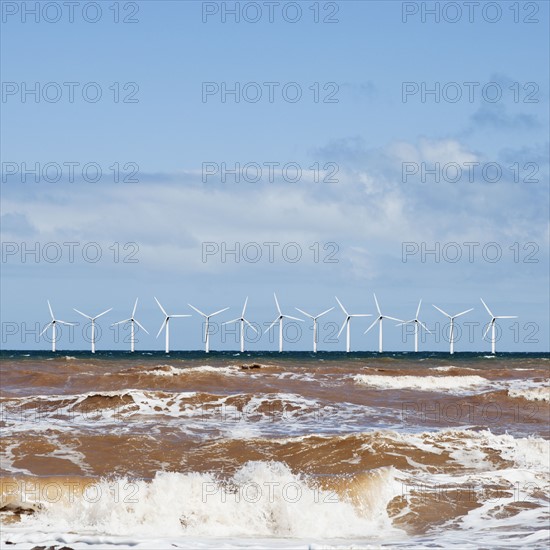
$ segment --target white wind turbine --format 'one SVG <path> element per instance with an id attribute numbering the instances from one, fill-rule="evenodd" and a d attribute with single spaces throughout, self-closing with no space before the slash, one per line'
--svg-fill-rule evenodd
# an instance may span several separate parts
<path id="1" fill-rule="evenodd" d="M 41 337 L 47 330 L 51 325 L 52 329 L 52 352 L 56 352 L 56 324 L 60 324 L 68 326 L 74 326 L 76 323 L 69 323 L 61 320 L 55 319 L 52 308 L 50 304 L 49 300 L 47 300 L 48 306 L 52 320 L 46 325 L 44 329 L 40 334 Z"/>
<path id="2" fill-rule="evenodd" d="M 244 340 L 245 342 L 244 333 L 245 329 L 244 325 L 245 323 L 257 333 L 258 333 L 257 329 L 244 317 L 247 305 L 248 297 L 246 297 L 242 313 L 240 317 L 227 322 L 223 323 L 223 325 L 234 323 L 238 321 L 240 322 L 240 350 L 242 354 L 244 351 Z"/>
<path id="3" fill-rule="evenodd" d="M 333 307 L 315 316 L 312 315 L 298 308 L 294 308 L 304 315 L 312 319 L 313 321 L 313 352 L 315 353 L 317 352 L 318 332 L 318 326 L 317 319 L 321 317 L 334 309 Z"/>
<path id="4" fill-rule="evenodd" d="M 135 351 L 135 323 L 143 330 L 148 334 L 149 334 L 147 330 L 135 319 L 135 315 L 138 302 L 138 298 L 137 297 L 134 306 L 131 317 L 127 319 L 117 322 L 110 326 L 114 326 L 125 323 L 130 322 L 131 333 L 130 338 L 130 347 L 131 347 L 130 351 L 133 352 Z"/>
<path id="5" fill-rule="evenodd" d="M 295 317 L 283 314 L 282 313 L 275 292 L 274 297 L 278 313 L 278 315 L 272 323 L 266 330 L 264 333 L 267 333 L 278 321 L 279 325 L 279 352 L 283 352 L 283 319 L 290 319 L 298 321 L 303 322 L 303 320 Z"/>
<path id="6" fill-rule="evenodd" d="M 223 312 L 229 309 L 229 307 L 224 308 L 213 313 L 209 315 L 202 312 L 192 305 L 188 304 L 191 308 L 201 315 L 206 319 L 205 326 L 205 352 L 209 354 L 209 322 L 210 318 Z"/>
<path id="7" fill-rule="evenodd" d="M 418 352 L 418 340 L 419 326 L 425 329 L 428 333 L 432 334 L 430 330 L 426 326 L 425 324 L 421 322 L 418 318 L 421 305 L 423 299 L 420 299 L 416 313 L 415 318 L 411 320 L 402 322 L 395 326 L 400 326 L 408 324 L 414 323 L 415 330 L 414 335 L 415 333 L 415 352 Z"/>
<path id="8" fill-rule="evenodd" d="M 491 320 L 488 325 L 483 336 L 484 340 L 490 328 L 491 330 L 491 353 L 494 354 L 496 353 L 496 346 L 495 327 L 497 319 L 510 319 L 517 318 L 517 316 L 495 316 L 490 310 L 484 301 L 480 297 L 480 299 L 484 306 L 487 311 L 491 317 Z"/>
<path id="9" fill-rule="evenodd" d="M 161 325 L 161 326 L 158 332 L 157 337 L 158 338 L 164 327 L 165 331 L 165 352 L 169 354 L 169 322 L 171 318 L 177 318 L 190 317 L 190 315 L 182 314 L 178 314 L 168 315 L 166 311 L 155 296 L 155 300 L 159 307 L 165 316 L 165 318 Z"/>
<path id="10" fill-rule="evenodd" d="M 435 308 L 446 316 L 450 319 L 450 330 L 449 334 L 450 346 L 450 354 L 454 354 L 454 319 L 467 313 L 473 310 L 475 308 L 471 308 L 453 316 L 450 315 L 438 307 L 432 304 L 434 308 Z"/>
<path id="11" fill-rule="evenodd" d="M 371 325 L 366 329 L 365 334 L 369 332 L 378 322 L 379 324 L 379 353 L 383 353 L 383 320 L 388 319 L 400 322 L 404 322 L 400 319 L 395 318 L 388 316 L 382 315 L 377 298 L 375 294 L 373 294 L 377 310 L 379 315 Z"/>
<path id="12" fill-rule="evenodd" d="M 84 317 L 88 318 L 91 322 L 91 353 L 95 353 L 95 320 L 112 310 L 112 307 L 99 314 L 94 317 L 88 315 L 82 312 L 75 308 L 72 309 Z"/>
<path id="13" fill-rule="evenodd" d="M 352 318 L 357 317 L 364 317 L 373 316 L 370 314 L 349 314 L 337 297 L 335 297 L 343 312 L 345 313 L 346 317 L 337 336 L 338 338 L 346 327 L 346 352 L 350 353 L 350 323 Z"/>

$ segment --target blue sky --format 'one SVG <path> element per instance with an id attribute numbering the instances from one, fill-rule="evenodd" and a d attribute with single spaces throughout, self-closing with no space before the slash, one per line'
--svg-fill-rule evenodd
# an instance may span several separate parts
<path id="1" fill-rule="evenodd" d="M 192 313 L 187 302 L 210 312 L 231 305 L 221 321 L 236 317 L 249 294 L 249 319 L 262 325 L 275 317 L 273 290 L 291 316 L 295 306 L 315 313 L 336 305 L 335 294 L 353 311 L 375 313 L 372 292 L 376 292 L 385 314 L 406 319 L 413 317 L 419 297 L 425 299 L 421 315 L 430 328 L 443 320 L 432 303 L 452 313 L 476 307 L 464 320 L 475 324 L 475 335 L 456 344 L 459 350 L 489 350 L 481 335 L 488 316 L 478 298 L 483 297 L 497 315 L 519 315 L 518 321 L 505 321 L 497 350 L 548 351 L 549 73 L 548 2 L 518 3 L 519 23 L 511 2 L 499 2 L 501 19 L 491 24 L 479 8 L 470 24 L 465 11 L 457 23 L 420 14 L 435 2 L 319 2 L 321 18 L 337 8 L 337 23 L 314 23 L 311 1 L 300 2 L 302 17 L 290 24 L 276 8 L 271 24 L 265 6 L 259 23 L 221 21 L 221 7 L 203 23 L 203 10 L 215 4 L 190 1 L 117 3 L 123 17 L 137 6 L 136 23 L 113 23 L 112 2 L 99 2 L 103 12 L 95 24 L 85 21 L 81 2 L 71 23 L 65 10 L 59 22 L 48 22 L 54 12 L 23 18 L 24 2 L 3 3 L 1 49 L 2 81 L 2 349 L 48 348 L 22 331 L 48 321 L 47 298 L 61 320 L 80 321 L 73 307 L 93 314 L 114 307 L 102 321 L 104 332 L 97 348 L 120 348 L 107 324 L 128 317 L 135 297 L 140 296 L 139 319 L 151 333 L 137 347 L 162 350 L 162 338 L 154 338 L 163 318 L 152 296 L 176 313 Z M 203 164 L 211 166 L 254 163 L 263 167 L 261 181 L 222 182 L 218 172 L 203 181 Z M 171 344 L 177 349 L 201 348 L 199 317 L 174 322 Z M 237 82 L 251 92 L 261 88 L 263 97 L 256 103 L 214 93 L 203 100 L 204 82 L 231 88 Z M 371 322 L 357 318 L 352 337 L 353 349 L 376 349 L 376 333 L 361 334 Z M 412 349 L 412 340 L 388 323 L 384 335 L 386 349 Z M 22 165 L 62 166 L 59 182 L 50 173 L 21 181 Z M 22 87 L 36 84 L 52 93 L 61 88 L 60 100 L 52 102 L 20 94 Z M 281 91 L 287 83 L 296 83 L 304 94 L 297 103 L 285 101 Z M 73 338 L 61 337 L 60 348 L 79 349 L 89 347 L 78 330 Z M 212 349 L 236 348 L 235 336 L 213 334 Z M 312 335 L 307 323 L 298 342 L 287 342 L 286 349 L 309 349 Z M 205 246 L 220 249 L 241 247 L 240 261 L 220 253 L 204 257 Z M 314 165 L 338 169 L 331 181 L 314 181 Z M 279 168 L 292 162 L 301 167 L 301 180 L 292 183 Z M 82 179 L 82 165 L 100 166 L 103 176 L 96 182 Z M 99 102 L 84 101 L 81 91 L 88 82 L 103 93 Z M 445 350 L 446 341 L 428 335 L 424 349 Z M 275 341 L 266 335 L 250 349 L 276 349 Z M 343 340 L 320 342 L 319 349 L 343 350 Z M 135 182 L 113 181 L 116 162 L 124 179 L 133 170 Z M 439 102 L 429 93 L 422 102 L 421 87 L 432 89 L 439 83 Z M 253 264 L 242 255 L 260 249 L 263 258 Z M 103 253 L 98 262 L 86 261 L 81 251 Z M 343 314 L 335 309 L 326 322 L 340 324 Z M 67 82 L 75 82 L 75 101 L 69 102 Z M 274 83 L 274 101 L 268 102 L 266 82 Z M 403 98 L 404 82 L 420 91 Z M 439 254 L 422 257 L 421 250 L 438 247 Z M 67 163 L 75 163 L 75 181 L 70 182 Z M 419 10 L 403 23 L 404 8 Z M 267 164 L 274 163 L 274 181 L 269 182 Z M 38 245 L 39 258 L 22 253 Z M 266 242 L 277 243 L 272 262 Z M 451 181 L 456 165 L 463 171 L 458 181 Z M 419 173 L 402 178 L 404 166 Z M 326 325 L 321 341 L 334 330 Z M 419 252 L 402 257 L 404 248 Z M 74 242 L 74 262 L 67 244 Z M 303 257 L 292 263 L 296 249 Z M 317 85 L 321 101 L 313 101 Z M 466 167 L 475 170 L 471 182 Z M 437 183 L 430 169 L 442 176 Z M 457 89 L 462 99 L 452 101 Z"/>

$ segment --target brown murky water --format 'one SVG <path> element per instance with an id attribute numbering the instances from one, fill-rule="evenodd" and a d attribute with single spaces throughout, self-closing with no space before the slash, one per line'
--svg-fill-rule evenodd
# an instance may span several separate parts
<path id="1" fill-rule="evenodd" d="M 143 507 L 163 483 L 180 492 L 170 496 L 174 537 L 210 537 L 214 515 L 220 537 L 303 537 L 308 520 L 281 530 L 280 506 L 324 506 L 329 518 L 305 531 L 305 536 L 369 541 L 412 546 L 416 536 L 467 544 L 466 533 L 491 531 L 487 544 L 506 539 L 506 529 L 516 530 L 535 546 L 546 543 L 544 524 L 548 510 L 548 444 L 550 412 L 549 357 L 540 355 L 486 357 L 433 355 L 363 356 L 294 354 L 235 357 L 228 354 L 184 354 L 170 357 L 120 354 L 61 356 L 3 353 L 1 370 L 1 513 L 7 537 L 24 536 L 39 526 L 112 536 L 126 535 L 125 521 L 151 527 L 141 538 L 159 534 L 154 518 L 137 519 L 136 503 L 128 507 L 125 498 L 136 497 Z M 310 493 L 310 501 L 273 493 L 256 528 L 239 519 L 230 521 L 219 511 L 251 505 L 243 488 L 284 482 Z M 92 507 L 124 515 L 124 521 L 91 520 L 88 508 Z M 177 509 L 185 498 L 200 491 L 201 499 L 191 512 Z M 358 516 L 348 525 L 329 526 L 340 517 Z M 103 496 L 96 504 L 89 495 L 103 486 Z M 230 499 L 231 503 L 204 499 L 213 495 Z M 52 517 L 65 518 L 58 526 Z"/>

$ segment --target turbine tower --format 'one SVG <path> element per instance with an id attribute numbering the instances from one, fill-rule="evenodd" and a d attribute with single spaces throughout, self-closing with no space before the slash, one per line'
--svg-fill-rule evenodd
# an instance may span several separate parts
<path id="1" fill-rule="evenodd" d="M 357 317 L 364 317 L 373 316 L 370 314 L 349 314 L 337 297 L 335 297 L 342 310 L 346 316 L 346 317 L 338 334 L 337 337 L 341 337 L 340 336 L 343 331 L 346 327 L 346 352 L 350 353 L 350 323 L 352 318 Z"/>
<path id="2" fill-rule="evenodd" d="M 157 337 L 158 338 L 164 327 L 165 331 L 165 351 L 168 355 L 169 351 L 169 322 L 171 318 L 177 318 L 190 317 L 190 315 L 184 314 L 177 314 L 168 315 L 166 311 L 160 303 L 156 297 L 154 298 L 165 317 L 158 332 Z"/>
<path id="3" fill-rule="evenodd" d="M 242 354 L 244 351 L 244 344 L 245 340 L 244 335 L 245 328 L 244 325 L 245 323 L 257 333 L 258 333 L 257 329 L 244 317 L 247 305 L 248 299 L 248 295 L 245 300 L 244 306 L 240 317 L 227 322 L 223 323 L 223 325 L 232 324 L 230 323 L 240 322 L 240 350 Z"/>
<path id="4" fill-rule="evenodd" d="M 450 355 L 454 354 L 454 319 L 467 313 L 473 310 L 475 308 L 471 308 L 453 316 L 450 315 L 438 307 L 432 304 L 434 308 L 435 308 L 443 314 L 450 319 L 450 330 L 449 334 L 450 346 Z"/>
<path id="5" fill-rule="evenodd" d="M 138 297 L 136 299 L 133 310 L 130 318 L 117 322 L 110 326 L 114 326 L 125 323 L 130 322 L 131 333 L 130 338 L 130 351 L 133 352 L 135 351 L 135 323 L 143 330 L 148 334 L 149 334 L 147 330 L 135 319 L 135 315 L 138 302 Z"/>
<path id="6" fill-rule="evenodd" d="M 419 326 L 425 329 L 428 333 L 432 334 L 430 330 L 426 326 L 425 324 L 421 322 L 418 318 L 421 305 L 423 299 L 420 299 L 416 313 L 415 318 L 411 320 L 402 322 L 395 326 L 402 326 L 408 324 L 414 323 L 415 331 L 414 330 L 415 338 L 415 352 L 418 352 L 418 340 Z"/>
<path id="7" fill-rule="evenodd" d="M 82 312 L 75 308 L 72 309 L 84 317 L 88 318 L 91 322 L 91 353 L 95 353 L 95 320 L 112 310 L 112 307 L 99 314 L 94 317 L 88 315 Z"/>
<path id="8" fill-rule="evenodd" d="M 488 325 L 483 335 L 484 340 L 490 328 L 491 330 L 491 353 L 496 355 L 496 346 L 495 327 L 497 319 L 510 319 L 517 318 L 517 316 L 495 316 L 490 310 L 481 297 L 480 299 L 484 306 L 487 311 L 491 317 L 491 320 Z"/>
<path id="9" fill-rule="evenodd" d="M 191 308 L 201 315 L 206 319 L 205 328 L 205 352 L 209 354 L 209 322 L 210 318 L 223 312 L 229 309 L 229 307 L 220 310 L 208 315 L 202 312 L 192 305 L 188 304 Z"/>
<path id="10" fill-rule="evenodd" d="M 313 352 L 317 354 L 318 331 L 318 326 L 317 319 L 321 317 L 334 309 L 332 306 L 331 308 L 315 316 L 312 315 L 298 308 L 294 308 L 304 315 L 312 319 L 313 321 Z"/>
<path id="11" fill-rule="evenodd" d="M 283 319 L 290 319 L 298 321 L 303 322 L 303 320 L 295 317 L 283 314 L 282 313 L 275 292 L 274 297 L 278 313 L 278 315 L 269 327 L 268 327 L 264 333 L 266 333 L 277 323 L 279 323 L 279 352 L 283 352 Z"/>
<path id="12" fill-rule="evenodd" d="M 60 324 L 68 326 L 74 326 L 74 323 L 69 323 L 55 318 L 52 308 L 50 304 L 49 300 L 47 300 L 49 310 L 52 320 L 46 325 L 44 329 L 40 334 L 41 337 L 47 330 L 51 325 L 52 329 L 52 352 L 56 352 L 56 324 Z"/>
<path id="13" fill-rule="evenodd" d="M 388 316 L 382 315 L 377 298 L 375 294 L 373 294 L 377 310 L 379 315 L 371 325 L 366 329 L 365 334 L 369 332 L 378 322 L 379 324 L 379 353 L 383 353 L 383 320 L 388 319 L 400 322 L 404 322 L 400 319 L 395 318 Z"/>

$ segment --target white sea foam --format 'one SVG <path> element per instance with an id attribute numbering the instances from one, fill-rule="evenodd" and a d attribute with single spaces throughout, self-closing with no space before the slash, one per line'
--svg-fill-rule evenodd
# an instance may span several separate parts
<path id="1" fill-rule="evenodd" d="M 544 548 L 548 538 L 545 494 L 548 490 L 548 463 L 550 459 L 550 443 L 539 437 L 515 438 L 510 434 L 496 435 L 487 430 L 479 431 L 452 428 L 438 431 L 409 434 L 386 430 L 364 435 L 384 437 L 430 453 L 448 453 L 451 461 L 443 469 L 419 468 L 404 472 L 390 467 L 372 470 L 368 478 L 354 487 L 361 502 L 353 504 L 332 492 L 316 489 L 312 479 L 292 472 L 280 462 L 248 462 L 226 482 L 209 473 L 158 473 L 151 482 L 122 479 L 103 481 L 69 504 L 65 501 L 45 502 L 42 511 L 23 518 L 20 524 L 3 526 L 3 538 L 26 550 L 37 544 L 65 543 L 78 550 L 91 546 L 95 548 L 167 548 L 172 546 L 183 548 L 375 548 L 378 541 L 395 548 L 425 548 L 438 546 L 447 548 L 512 547 Z M 416 537 L 406 535 L 393 527 L 386 511 L 388 503 L 395 497 L 411 498 L 409 489 L 421 488 L 441 497 L 445 486 L 453 490 L 462 488 L 475 496 L 481 504 L 433 532 Z M 510 516 L 499 512 L 519 503 L 519 508 Z M 497 499 L 492 492 L 495 486 L 505 491 Z M 494 463 L 495 453 L 507 463 Z M 530 502 L 528 507 L 521 506 L 521 502 Z"/>
<path id="2" fill-rule="evenodd" d="M 43 509 L 31 517 L 24 518 L 22 525 L 29 534 L 25 537 L 19 536 L 18 542 L 35 542 L 30 532 L 82 533 L 94 537 L 125 537 L 135 540 L 158 537 L 160 532 L 165 537 L 234 537 L 331 538 L 366 537 L 373 539 L 403 534 L 400 530 L 393 528 L 386 511 L 387 502 L 399 494 L 400 488 L 392 468 L 380 468 L 371 472 L 368 478 L 360 482 L 361 506 L 356 507 L 350 501 L 334 492 L 317 488 L 311 480 L 291 472 L 285 464 L 278 462 L 249 462 L 239 469 L 226 483 L 209 474 L 189 473 L 158 473 L 152 481 L 130 481 L 126 479 L 103 481 L 85 491 L 83 495 L 72 494 L 70 499 L 42 501 Z"/>
<path id="3" fill-rule="evenodd" d="M 457 369 L 474 371 L 478 369 L 476 369 L 468 367 L 461 367 L 453 365 L 449 365 L 451 366 L 443 366 L 431 367 L 430 370 L 445 372 Z"/>
<path id="4" fill-rule="evenodd" d="M 238 375 L 241 369 L 237 366 L 215 367 L 208 365 L 204 365 L 192 367 L 177 367 L 167 364 L 165 365 L 159 365 L 154 368 L 138 372 L 138 374 L 144 375 L 165 376 L 169 377 L 174 376 L 192 375 L 194 374 L 209 373 L 221 375 Z"/>
<path id="5" fill-rule="evenodd" d="M 371 387 L 386 389 L 410 389 L 428 391 L 440 391 L 454 393 L 461 393 L 465 391 L 488 387 L 491 381 L 477 375 L 453 376 L 415 376 L 411 375 L 391 376 L 358 374 L 353 377 L 356 382 Z"/>
<path id="6" fill-rule="evenodd" d="M 521 388 L 513 389 L 512 388 L 508 389 L 508 395 L 513 398 L 522 398 L 531 401 L 541 401 L 550 402 L 550 387 L 546 385 L 542 387 Z"/>

